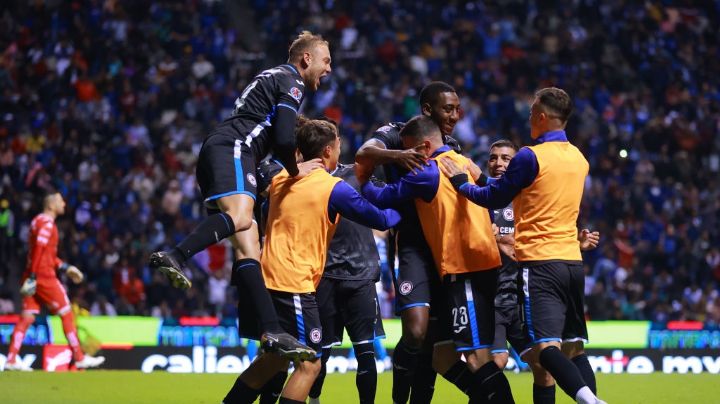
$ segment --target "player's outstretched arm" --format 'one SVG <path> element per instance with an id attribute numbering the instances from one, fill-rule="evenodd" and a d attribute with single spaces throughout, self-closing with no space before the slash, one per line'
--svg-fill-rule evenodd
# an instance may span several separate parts
<path id="1" fill-rule="evenodd" d="M 331 194 L 330 199 L 329 206 L 331 210 L 350 220 L 368 227 L 379 230 L 386 230 L 393 227 L 398 224 L 401 218 L 398 212 L 392 209 L 379 209 L 364 198 L 348 184 L 343 181 L 339 181 L 335 186 Z"/>
<path id="2" fill-rule="evenodd" d="M 365 174 L 363 177 L 369 177 L 369 173 L 371 173 L 377 165 L 386 164 L 395 164 L 407 171 L 410 171 L 422 169 L 424 165 L 427 165 L 425 155 L 420 152 L 417 148 L 413 148 L 405 150 L 388 150 L 383 142 L 379 139 L 371 138 L 364 143 L 358 151 L 356 155 L 356 173 Z"/>
<path id="3" fill-rule="evenodd" d="M 396 183 L 380 186 L 376 185 L 371 182 L 366 182 L 362 187 L 363 196 L 373 204 L 381 208 L 386 208 L 395 207 L 403 203 L 412 203 L 412 199 L 419 198 L 429 201 L 436 195 L 439 184 L 439 174 L 436 164 L 432 164 L 423 170 L 406 174 Z"/>

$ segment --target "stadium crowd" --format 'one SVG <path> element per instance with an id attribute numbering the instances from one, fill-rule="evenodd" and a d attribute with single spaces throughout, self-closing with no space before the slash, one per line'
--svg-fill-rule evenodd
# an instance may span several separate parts
<path id="1" fill-rule="evenodd" d="M 340 123 L 346 163 L 372 130 L 388 121 L 403 121 L 418 113 L 417 90 L 432 78 L 452 83 L 461 97 L 464 113 L 454 132 L 467 154 L 482 163 L 491 142 L 506 137 L 521 145 L 529 143 L 528 115 L 534 89 L 552 84 L 562 87 L 575 99 L 575 111 L 567 132 L 583 152 L 591 164 L 580 222 L 602 233 L 601 247 L 585 256 L 587 312 L 590 319 L 698 320 L 713 328 L 720 325 L 720 34 L 720 2 L 683 2 L 684 6 L 666 7 L 665 2 L 533 1 L 456 2 L 372 1 L 341 2 L 252 0 L 239 2 L 78 0 L 70 2 L 3 2 L 0 13 L 0 312 L 16 311 L 18 277 L 24 264 L 29 221 L 40 210 L 41 194 L 50 187 L 61 190 L 68 203 L 68 212 L 57 220 L 61 235 L 60 255 L 86 273 L 88 282 L 70 289 L 73 301 L 93 314 L 140 314 L 175 318 L 185 315 L 235 316 L 235 298 L 228 286 L 229 248 L 221 243 L 193 259 L 193 289 L 180 292 L 146 267 L 148 253 L 174 245 L 204 213 L 195 179 L 195 160 L 206 131 L 229 114 L 240 91 L 257 71 L 284 62 L 288 43 L 300 27 L 322 34 L 332 44 L 334 72 L 304 105 L 305 115 L 326 115 Z"/>

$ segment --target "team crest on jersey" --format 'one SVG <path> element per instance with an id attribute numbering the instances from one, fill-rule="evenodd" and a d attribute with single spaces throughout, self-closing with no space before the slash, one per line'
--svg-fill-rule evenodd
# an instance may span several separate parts
<path id="1" fill-rule="evenodd" d="M 297 101 L 300 102 L 301 99 L 303 95 L 302 91 L 296 87 L 292 87 L 289 92 L 288 94 L 292 97 Z"/>
<path id="2" fill-rule="evenodd" d="M 320 343 L 320 342 L 322 338 L 322 334 L 321 329 L 317 328 L 315 328 L 311 330 L 310 334 L 310 338 L 312 342 L 316 343 Z"/>
<path id="3" fill-rule="evenodd" d="M 399 291 L 401 295 L 407 295 L 411 292 L 413 288 L 413 284 L 409 281 L 405 281 L 401 283 L 399 287 Z"/>
<path id="4" fill-rule="evenodd" d="M 507 208 L 505 209 L 504 209 L 502 213 L 505 220 L 509 221 L 513 221 L 514 219 L 514 213 L 512 209 Z"/>
<path id="5" fill-rule="evenodd" d="M 255 177 L 252 173 L 248 173 L 246 176 L 247 181 L 253 186 L 257 186 L 257 182 Z"/>

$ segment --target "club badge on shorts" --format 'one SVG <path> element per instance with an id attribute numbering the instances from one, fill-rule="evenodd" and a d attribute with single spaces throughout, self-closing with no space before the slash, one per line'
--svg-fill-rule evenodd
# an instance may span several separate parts
<path id="1" fill-rule="evenodd" d="M 257 184 L 255 176 L 251 173 L 246 174 L 246 178 L 251 185 L 255 187 Z"/>
<path id="2" fill-rule="evenodd" d="M 410 281 L 405 281 L 401 283 L 399 287 L 399 291 L 401 295 L 408 295 L 413 289 L 413 285 Z"/>
<path id="3" fill-rule="evenodd" d="M 315 328 L 311 330 L 310 335 L 310 340 L 314 343 L 320 343 L 320 342 L 322 338 L 322 334 L 321 329 L 317 328 Z"/>

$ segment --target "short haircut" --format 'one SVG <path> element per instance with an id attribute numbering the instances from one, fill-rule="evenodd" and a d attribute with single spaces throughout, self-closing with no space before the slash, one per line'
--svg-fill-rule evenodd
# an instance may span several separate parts
<path id="1" fill-rule="evenodd" d="M 506 147 L 511 148 L 516 152 L 518 151 L 518 147 L 512 141 L 505 139 L 501 139 L 491 144 L 490 149 L 491 150 L 495 148 L 499 148 Z"/>
<path id="2" fill-rule="evenodd" d="M 445 82 L 440 81 L 436 81 L 428 84 L 421 90 L 420 95 L 420 105 L 427 103 L 432 106 L 436 103 L 441 93 L 451 92 L 454 93 L 456 92 L 455 88 L 449 84 Z"/>
<path id="3" fill-rule="evenodd" d="M 553 114 L 563 122 L 566 123 L 573 111 L 573 103 L 569 95 L 562 89 L 554 87 L 547 88 L 544 88 L 536 92 L 535 96 L 540 104 L 546 112 Z"/>
<path id="4" fill-rule="evenodd" d="M 322 38 L 322 36 L 313 34 L 309 31 L 303 31 L 298 36 L 291 44 L 288 51 L 288 63 L 295 63 L 300 61 L 305 53 L 310 51 L 319 44 L 324 44 L 329 46 L 328 42 Z"/>
<path id="5" fill-rule="evenodd" d="M 410 137 L 418 140 L 422 140 L 434 137 L 436 136 L 441 139 L 441 132 L 439 126 L 430 118 L 424 115 L 420 115 L 414 117 L 407 122 L 400 132 L 400 137 Z"/>
<path id="6" fill-rule="evenodd" d="M 302 122 L 296 125 L 297 146 L 305 161 L 312 159 L 321 157 L 323 149 L 337 139 L 338 135 L 337 129 L 333 123 L 323 120 L 302 119 Z"/>
<path id="7" fill-rule="evenodd" d="M 59 194 L 59 191 L 55 189 L 49 189 L 44 193 L 43 202 L 43 208 L 47 208 L 55 197 L 55 196 Z"/>

